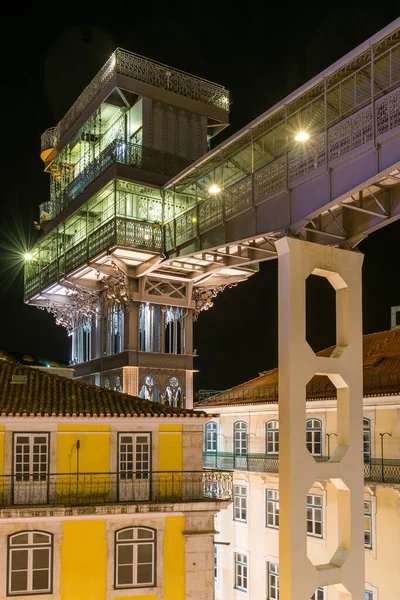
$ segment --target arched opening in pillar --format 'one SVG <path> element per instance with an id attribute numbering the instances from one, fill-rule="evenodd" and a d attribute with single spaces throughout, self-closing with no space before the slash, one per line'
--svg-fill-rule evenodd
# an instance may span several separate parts
<path id="1" fill-rule="evenodd" d="M 169 406 L 176 407 L 183 407 L 183 394 L 181 385 L 178 379 L 174 376 L 170 378 L 168 383 L 165 388 L 163 396 L 164 403 Z"/>
<path id="2" fill-rule="evenodd" d="M 336 294 L 334 289 L 326 277 L 311 274 L 306 280 L 306 339 L 312 350 L 316 353 L 332 346 L 336 346 Z"/>
<path id="3" fill-rule="evenodd" d="M 140 389 L 139 396 L 144 399 L 151 401 L 158 402 L 160 401 L 160 392 L 155 380 L 152 375 L 146 375 L 143 384 Z"/>

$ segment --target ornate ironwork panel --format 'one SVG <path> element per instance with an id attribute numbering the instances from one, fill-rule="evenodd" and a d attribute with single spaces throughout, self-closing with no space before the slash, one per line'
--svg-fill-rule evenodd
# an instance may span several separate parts
<path id="1" fill-rule="evenodd" d="M 56 127 L 51 127 L 53 128 L 48 128 L 41 136 L 41 151 L 47 150 L 55 147 L 57 142 L 57 134 Z"/>
<path id="2" fill-rule="evenodd" d="M 94 257 L 100 252 L 106 249 L 115 244 L 115 220 L 110 220 L 99 228 L 89 235 L 88 240 L 88 251 L 89 259 Z"/>
<path id="3" fill-rule="evenodd" d="M 215 197 L 207 200 L 198 205 L 198 214 L 199 232 L 202 233 L 222 223 L 223 222 L 222 199 L 219 197 Z"/>
<path id="4" fill-rule="evenodd" d="M 87 249 L 86 240 L 83 240 L 68 250 L 65 254 L 65 272 L 68 273 L 72 271 L 83 264 L 87 261 Z"/>
<path id="5" fill-rule="evenodd" d="M 177 246 L 197 236 L 197 211 L 196 207 L 195 207 L 187 211 L 182 214 L 175 219 L 176 233 L 176 244 Z"/>
<path id="6" fill-rule="evenodd" d="M 41 267 L 41 271 L 40 275 L 41 285 L 42 288 L 46 287 L 56 282 L 58 276 L 57 259 L 47 265 Z"/>
<path id="7" fill-rule="evenodd" d="M 152 250 L 157 250 L 161 251 L 162 245 L 162 232 L 161 225 L 150 223 L 137 221 L 118 217 L 116 221 L 116 243 L 135 247 L 139 247 Z"/>
<path id="8" fill-rule="evenodd" d="M 365 108 L 352 115 L 329 129 L 328 134 L 328 140 L 329 162 L 372 140 L 373 135 L 372 106 L 370 105 Z"/>
<path id="9" fill-rule="evenodd" d="M 228 188 L 224 190 L 223 195 L 224 202 L 225 218 L 227 219 L 252 206 L 252 176 L 250 175 L 243 179 L 242 179 Z"/>
<path id="10" fill-rule="evenodd" d="M 325 132 L 315 137 L 304 143 L 299 143 L 298 146 L 289 152 L 288 157 L 289 180 L 293 181 L 321 167 L 325 164 L 326 145 L 325 140 Z"/>
<path id="11" fill-rule="evenodd" d="M 263 167 L 254 173 L 255 202 L 258 203 L 268 195 L 277 193 L 285 188 L 286 184 L 286 160 L 285 155 L 279 158 Z"/>
<path id="12" fill-rule="evenodd" d="M 25 280 L 25 298 L 27 299 L 31 297 L 40 291 L 40 277 L 38 272 L 37 274 L 33 275 Z"/>
<path id="13" fill-rule="evenodd" d="M 376 129 L 377 135 L 383 134 L 400 125 L 400 88 L 396 88 L 396 89 L 376 101 Z"/>
<path id="14" fill-rule="evenodd" d="M 174 239 L 174 222 L 170 222 L 165 224 L 164 228 L 164 232 L 165 248 L 167 251 L 173 249 L 175 244 Z"/>

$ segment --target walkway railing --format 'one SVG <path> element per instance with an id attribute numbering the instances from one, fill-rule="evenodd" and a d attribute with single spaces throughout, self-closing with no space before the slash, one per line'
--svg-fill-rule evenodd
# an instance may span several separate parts
<path id="1" fill-rule="evenodd" d="M 279 455 L 255 454 L 241 454 L 226 452 L 203 452 L 203 467 L 207 469 L 216 469 L 246 471 L 269 473 L 279 473 Z M 385 483 L 400 483 L 400 459 L 390 459 L 372 458 L 369 462 L 364 464 L 364 480 L 368 482 Z M 330 459 L 325 456 L 313 456 L 317 462 L 325 462 Z"/>
<path id="2" fill-rule="evenodd" d="M 220 471 L 183 471 L 137 472 L 128 471 L 119 473 L 95 473 L 25 474 L 0 476 L 0 508 L 35 505 L 64 506 L 83 506 L 99 504 L 124 503 L 152 503 L 206 501 L 211 500 L 229 500 L 232 495 L 232 474 Z"/>

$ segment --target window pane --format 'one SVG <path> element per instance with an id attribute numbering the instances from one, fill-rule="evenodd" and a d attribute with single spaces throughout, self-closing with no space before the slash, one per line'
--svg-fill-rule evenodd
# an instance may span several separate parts
<path id="1" fill-rule="evenodd" d="M 11 556 L 11 570 L 15 571 L 16 570 L 20 570 L 27 569 L 28 565 L 28 551 L 26 550 L 13 550 Z"/>
<path id="2" fill-rule="evenodd" d="M 46 534 L 37 533 L 33 533 L 33 544 L 49 544 L 50 542 L 50 537 Z"/>
<path id="3" fill-rule="evenodd" d="M 138 547 L 138 563 L 148 563 L 152 562 L 152 551 L 153 545 L 151 544 L 139 544 Z"/>
<path id="4" fill-rule="evenodd" d="M 33 552 L 33 569 L 37 569 L 48 568 L 49 566 L 49 549 L 47 548 L 45 549 L 34 549 Z"/>
<path id="5" fill-rule="evenodd" d="M 131 566 L 119 566 L 118 569 L 118 585 L 129 585 L 133 584 L 133 570 Z"/>
<path id="6" fill-rule="evenodd" d="M 11 575 L 11 587 L 10 591 L 14 592 L 21 591 L 26 591 L 27 589 L 27 572 L 25 571 L 21 571 L 19 572 L 13 572 Z"/>
<path id="7" fill-rule="evenodd" d="M 49 571 L 47 569 L 43 570 L 33 571 L 32 580 L 32 586 L 33 590 L 48 590 L 49 588 Z"/>
<path id="8" fill-rule="evenodd" d="M 28 533 L 24 534 L 16 535 L 12 538 L 11 542 L 11 545 L 17 545 L 28 544 Z"/>
<path id="9" fill-rule="evenodd" d="M 140 584 L 148 583 L 152 583 L 152 574 L 153 568 L 151 564 L 147 564 L 149 565 L 138 565 L 137 570 L 137 583 Z"/>
<path id="10" fill-rule="evenodd" d="M 137 531 L 137 538 L 140 539 L 153 539 L 154 535 L 154 532 L 150 530 L 142 529 L 144 528 L 139 528 Z"/>
<path id="11" fill-rule="evenodd" d="M 119 531 L 117 536 L 118 540 L 132 540 L 133 538 L 133 531 L 132 529 L 126 529 L 128 530 Z"/>
<path id="12" fill-rule="evenodd" d="M 133 546 L 129 544 L 125 545 L 119 545 L 118 548 L 118 564 L 121 565 L 132 565 L 133 563 Z"/>

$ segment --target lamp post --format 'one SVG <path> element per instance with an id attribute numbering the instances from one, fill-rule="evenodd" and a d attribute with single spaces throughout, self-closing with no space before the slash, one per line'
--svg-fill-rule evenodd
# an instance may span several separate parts
<path id="1" fill-rule="evenodd" d="M 326 433 L 326 435 L 328 439 L 328 460 L 330 457 L 330 436 L 333 435 L 337 437 L 337 434 L 333 432 L 329 433 Z"/>
<path id="2" fill-rule="evenodd" d="M 385 435 L 392 436 L 392 434 L 388 432 L 384 432 L 379 434 L 381 438 L 381 472 L 382 482 L 384 482 L 384 466 L 383 441 Z"/>

